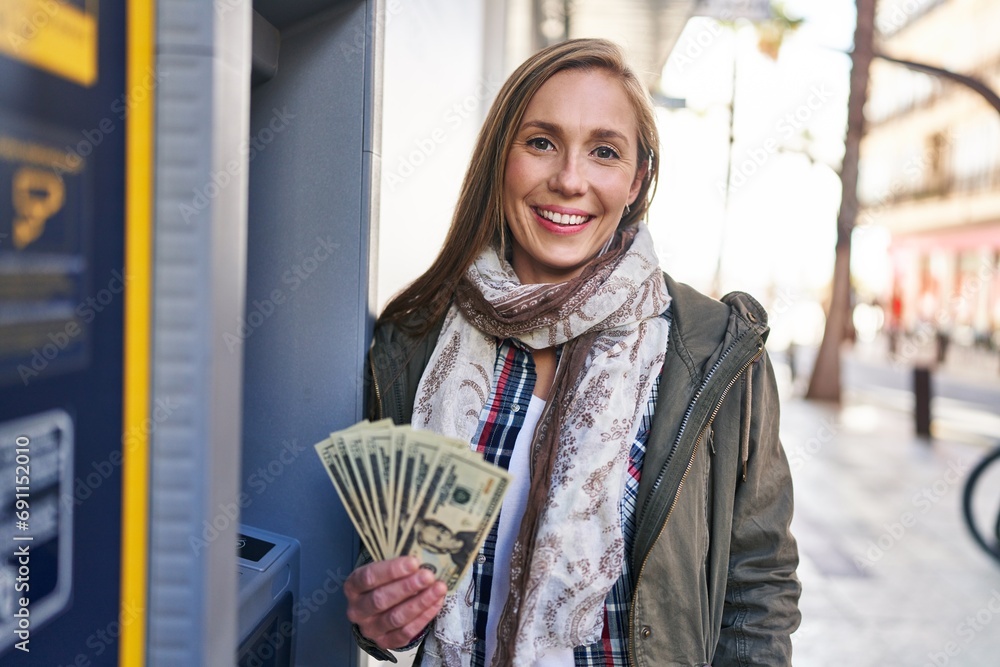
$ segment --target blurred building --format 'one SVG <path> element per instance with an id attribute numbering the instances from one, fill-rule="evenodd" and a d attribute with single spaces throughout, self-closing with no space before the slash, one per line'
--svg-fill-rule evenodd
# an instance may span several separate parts
<path id="1" fill-rule="evenodd" d="M 869 226 L 885 227 L 890 233 L 891 278 L 866 297 L 879 299 L 886 308 L 887 323 L 911 332 L 947 333 L 955 343 L 995 342 L 1000 320 L 1000 116 L 981 96 L 962 85 L 876 58 L 872 66 L 869 99 L 866 109 L 867 133 L 862 145 L 859 191 L 862 205 L 858 220 L 860 234 Z M 887 0 L 880 4 L 876 22 L 876 50 L 893 57 L 928 64 L 975 77 L 995 91 L 1000 90 L 1000 4 L 992 0 Z"/>
<path id="2" fill-rule="evenodd" d="M 658 85 L 661 72 L 668 56 L 688 19 L 699 4 L 696 0 L 673 0 L 666 2 L 643 0 L 621 0 L 613 4 L 595 0 L 507 0 L 508 19 L 507 42 L 508 67 L 512 69 L 534 52 L 545 46 L 573 38 L 598 36 L 613 40 L 626 48 L 632 63 L 653 89 Z"/>
<path id="3" fill-rule="evenodd" d="M 625 48 L 632 64 L 650 89 L 655 91 L 659 86 L 662 70 L 688 20 L 693 16 L 704 16 L 731 21 L 738 19 L 765 20 L 771 16 L 770 0 L 621 0 L 611 3 L 601 0 L 507 0 L 503 3 L 507 19 L 506 63 L 509 71 L 537 50 L 551 44 L 578 37 L 601 37 L 612 40 Z"/>

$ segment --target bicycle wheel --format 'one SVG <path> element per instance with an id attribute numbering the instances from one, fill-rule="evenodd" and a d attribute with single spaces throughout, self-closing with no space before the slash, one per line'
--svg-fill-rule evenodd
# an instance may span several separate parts
<path id="1" fill-rule="evenodd" d="M 983 458 L 970 473 L 965 484 L 963 503 L 963 512 L 966 523 L 976 542 L 989 554 L 1000 562 L 1000 445 Z"/>

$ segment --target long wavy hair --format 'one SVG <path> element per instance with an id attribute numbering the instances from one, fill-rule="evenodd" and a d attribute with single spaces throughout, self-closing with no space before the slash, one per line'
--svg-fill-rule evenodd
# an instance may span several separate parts
<path id="1" fill-rule="evenodd" d="M 414 335 L 425 333 L 443 316 L 465 271 L 489 244 L 503 251 L 507 234 L 502 197 L 507 158 L 527 106 L 538 89 L 555 74 L 567 70 L 602 70 L 619 80 L 634 111 L 638 132 L 638 169 L 646 168 L 639 193 L 619 224 L 619 228 L 637 224 L 644 218 L 655 191 L 658 169 L 656 157 L 659 141 L 652 104 L 647 91 L 627 62 L 622 49 L 612 42 L 601 39 L 574 39 L 548 47 L 536 53 L 517 68 L 499 91 L 480 131 L 470 164 L 466 173 L 452 221 L 441 251 L 429 269 L 390 301 L 379 317 L 379 322 L 394 322 Z"/>

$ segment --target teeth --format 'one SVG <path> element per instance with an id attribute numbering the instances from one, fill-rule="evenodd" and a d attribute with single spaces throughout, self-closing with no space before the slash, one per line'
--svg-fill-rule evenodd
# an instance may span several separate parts
<path id="1" fill-rule="evenodd" d="M 582 224 L 588 220 L 589 216 L 563 214 L 542 209 L 536 209 L 540 216 L 556 224 L 569 226 L 573 226 Z"/>

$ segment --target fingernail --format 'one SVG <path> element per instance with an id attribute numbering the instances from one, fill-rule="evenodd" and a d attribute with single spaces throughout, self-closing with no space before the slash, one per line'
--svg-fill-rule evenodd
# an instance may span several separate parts
<path id="1" fill-rule="evenodd" d="M 419 580 L 422 585 L 427 585 L 431 583 L 434 579 L 433 573 L 428 570 L 422 569 L 419 575 Z"/>

